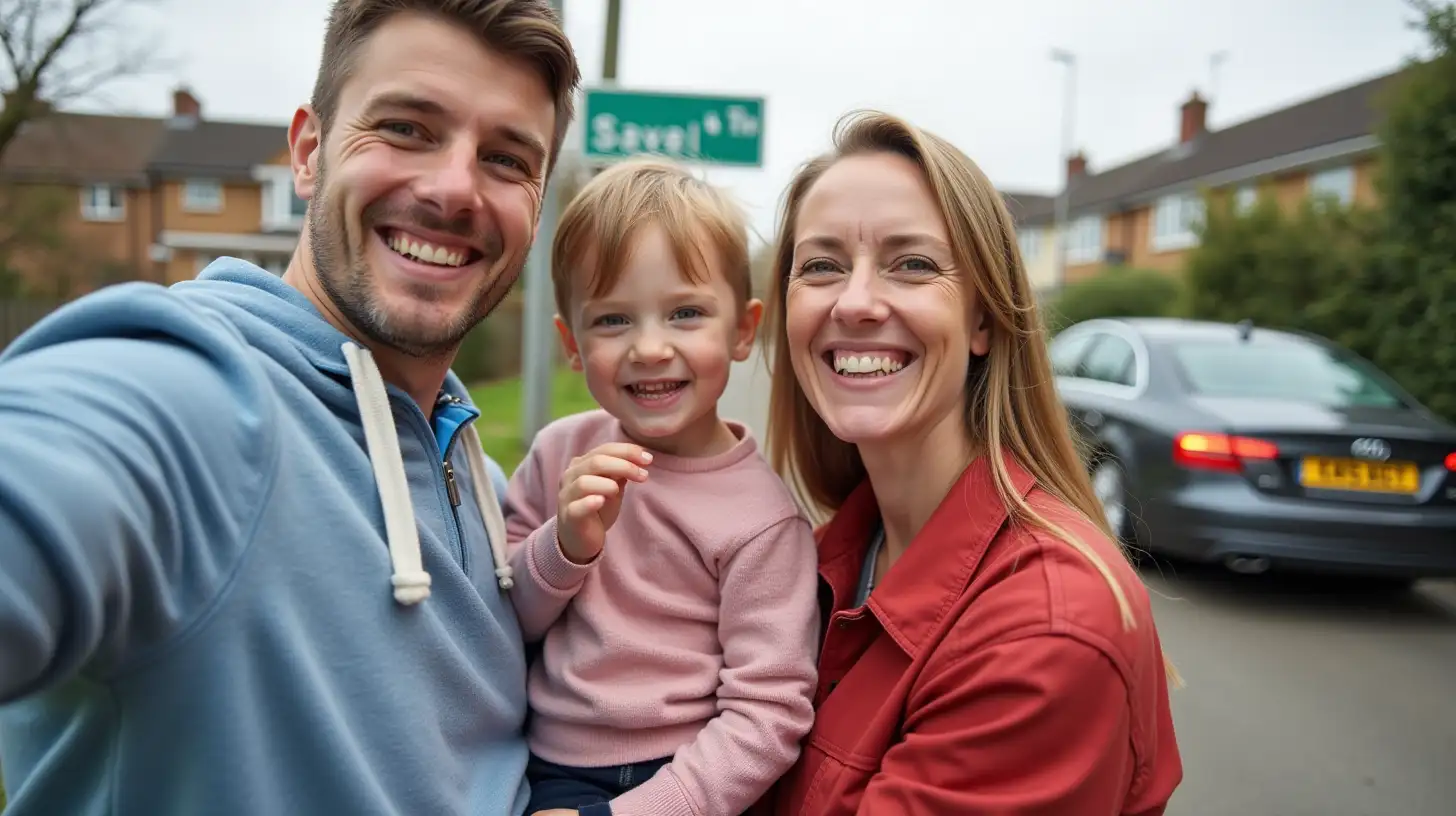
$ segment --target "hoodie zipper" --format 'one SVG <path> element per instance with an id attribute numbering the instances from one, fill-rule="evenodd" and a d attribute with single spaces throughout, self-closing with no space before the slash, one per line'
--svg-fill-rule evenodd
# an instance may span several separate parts
<path id="1" fill-rule="evenodd" d="M 458 427 L 442 458 L 442 467 L 448 501 L 450 505 L 458 542 L 461 567 L 463 572 L 470 574 L 464 533 L 460 518 L 461 495 L 453 466 L 449 460 L 449 455 L 453 448 L 459 432 Z M 443 393 L 437 401 L 437 407 L 448 404 L 462 403 L 458 397 Z"/>

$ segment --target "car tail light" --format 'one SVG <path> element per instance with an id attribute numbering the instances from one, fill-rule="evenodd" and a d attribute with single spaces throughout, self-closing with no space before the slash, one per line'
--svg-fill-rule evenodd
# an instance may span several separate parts
<path id="1" fill-rule="evenodd" d="M 1185 432 L 1175 437 L 1174 450 L 1174 463 L 1183 467 L 1236 473 L 1242 470 L 1243 462 L 1247 460 L 1271 460 L 1278 457 L 1277 445 L 1265 440 L 1217 433 Z"/>
<path id="2" fill-rule="evenodd" d="M 1445 459 L 1445 466 L 1449 471 L 1456 472 L 1456 452 L 1447 455 Z"/>

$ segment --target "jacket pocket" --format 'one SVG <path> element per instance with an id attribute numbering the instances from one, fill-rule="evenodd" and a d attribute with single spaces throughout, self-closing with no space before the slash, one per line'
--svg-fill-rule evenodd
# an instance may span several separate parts
<path id="1" fill-rule="evenodd" d="M 794 816 L 854 816 L 870 780 L 879 769 L 879 759 L 857 755 L 839 748 L 821 737 L 811 737 L 805 747 L 812 773 L 800 806 Z"/>

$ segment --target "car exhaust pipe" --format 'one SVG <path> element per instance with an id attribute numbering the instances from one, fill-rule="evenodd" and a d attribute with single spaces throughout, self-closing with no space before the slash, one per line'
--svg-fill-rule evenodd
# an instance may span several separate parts
<path id="1" fill-rule="evenodd" d="M 1236 573 L 1247 575 L 1257 575 L 1267 572 L 1271 565 L 1268 558 L 1261 556 L 1253 556 L 1238 554 L 1231 554 L 1225 558 L 1225 564 L 1228 569 Z"/>

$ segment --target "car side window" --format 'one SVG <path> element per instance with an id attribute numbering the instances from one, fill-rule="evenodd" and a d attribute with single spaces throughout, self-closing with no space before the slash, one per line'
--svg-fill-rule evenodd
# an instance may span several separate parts
<path id="1" fill-rule="evenodd" d="M 1077 376 L 1076 371 L 1078 364 L 1091 341 L 1095 338 L 1095 334 L 1087 332 L 1054 338 L 1050 348 L 1050 356 L 1055 375 L 1060 376 Z"/>
<path id="2" fill-rule="evenodd" d="M 1134 384 L 1134 365 L 1135 353 L 1131 344 L 1123 338 L 1105 333 L 1082 361 L 1076 376 L 1088 379 L 1114 384 L 1130 386 Z"/>

